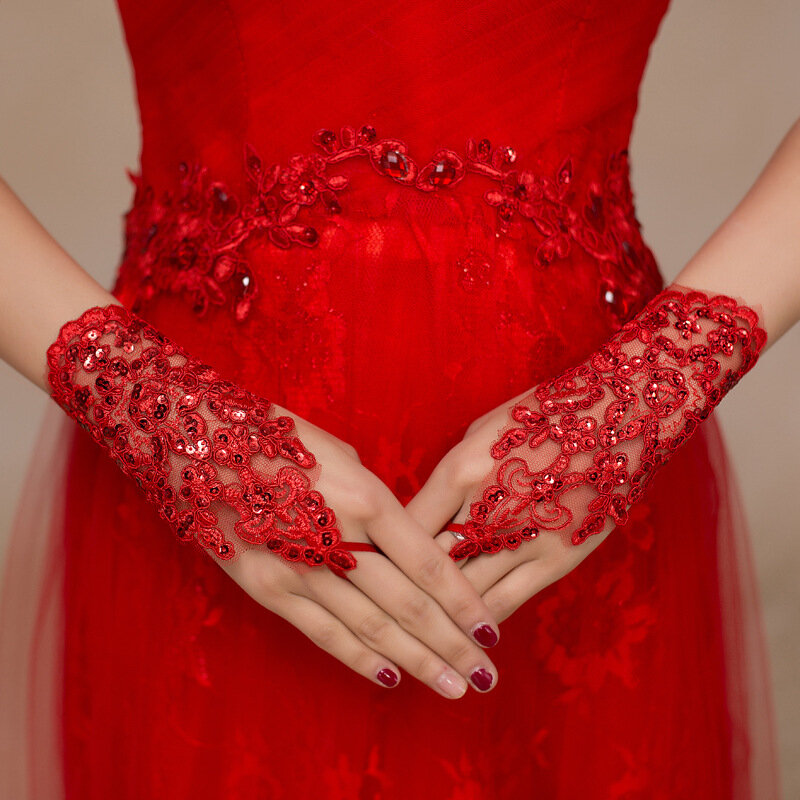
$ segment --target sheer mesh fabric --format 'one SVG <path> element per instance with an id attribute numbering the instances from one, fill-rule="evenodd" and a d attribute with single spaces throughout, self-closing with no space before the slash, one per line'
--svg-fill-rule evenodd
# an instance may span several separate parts
<path id="1" fill-rule="evenodd" d="M 654 475 L 688 439 L 725 396 L 754 365 L 767 340 L 757 312 L 741 301 L 672 284 L 582 363 L 537 386 L 508 410 L 511 421 L 502 428 L 489 451 L 497 466 L 490 471 L 465 523 L 447 525 L 462 540 L 449 551 L 455 559 L 516 548 L 545 531 L 561 531 L 565 541 L 575 545 L 628 520 L 629 507 L 643 498 Z"/>
<path id="2" fill-rule="evenodd" d="M 86 309 L 79 319 L 66 322 L 48 351 L 49 379 L 53 398 L 145 492 L 146 496 L 183 542 L 196 542 L 222 560 L 234 559 L 241 547 L 261 546 L 300 569 L 324 565 L 340 576 L 357 565 L 354 556 L 343 545 L 335 514 L 315 487 L 322 467 L 297 436 L 294 420 L 263 399 L 221 378 L 214 369 L 198 361 L 121 305 Z"/>

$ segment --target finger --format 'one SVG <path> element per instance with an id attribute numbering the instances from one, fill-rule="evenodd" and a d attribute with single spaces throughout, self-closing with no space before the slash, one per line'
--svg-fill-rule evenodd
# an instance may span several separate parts
<path id="1" fill-rule="evenodd" d="M 412 675 L 445 697 L 453 699 L 463 696 L 467 688 L 466 678 L 479 669 L 490 670 L 496 684 L 496 671 L 481 649 L 465 638 L 434 600 L 423 593 L 385 558 L 377 557 L 361 574 L 375 577 L 363 587 L 352 585 L 343 587 L 333 574 L 319 574 L 307 583 L 311 598 L 338 618 L 367 646 L 391 659 Z M 448 627 L 455 642 L 448 657 L 442 655 L 446 648 L 437 645 L 433 649 L 416 634 L 427 635 L 432 640 L 443 630 L 442 638 L 446 643 Z M 408 599 L 394 600 L 403 585 L 410 592 Z M 371 596 L 377 586 L 378 605 Z"/>
<path id="2" fill-rule="evenodd" d="M 451 551 L 460 540 L 451 530 L 443 530 L 437 534 L 434 540 L 438 544 L 449 554 Z M 448 520 L 447 525 L 453 522 L 462 524 L 467 520 L 469 507 L 466 501 L 455 514 Z M 454 561 L 461 570 L 468 563 L 471 557 L 467 556 Z"/>
<path id="3" fill-rule="evenodd" d="M 342 621 L 309 598 L 292 594 L 288 600 L 281 604 L 280 610 L 271 609 L 297 628 L 319 647 L 359 674 L 379 685 L 389 688 L 396 686 L 400 679 L 400 668 L 383 655 L 374 651 L 353 634 Z"/>
<path id="4" fill-rule="evenodd" d="M 442 530 L 464 504 L 465 500 L 463 489 L 455 486 L 449 476 L 449 470 L 440 462 L 431 474 L 426 482 L 413 498 L 405 506 L 406 512 L 431 536 Z"/>
<path id="5" fill-rule="evenodd" d="M 441 606 L 430 594 L 419 587 L 386 558 L 376 557 L 370 560 L 370 565 L 352 578 L 355 584 L 396 622 L 397 633 L 405 631 L 421 643 L 438 658 L 442 659 L 480 691 L 485 691 L 497 684 L 497 669 L 482 647 L 473 639 L 468 638 Z M 380 634 L 389 642 L 406 643 L 406 637 L 398 638 L 394 630 L 384 627 Z M 390 658 L 401 659 L 402 650 L 384 650 Z M 368 645 L 375 646 L 373 640 L 367 640 Z"/>
<path id="6" fill-rule="evenodd" d="M 423 529 L 410 517 L 398 502 L 387 504 L 384 511 L 367 524 L 367 533 L 393 563 L 421 589 L 436 600 L 459 627 L 480 644 L 490 646 L 499 641 L 499 628 L 492 618 L 485 604 L 462 572 Z"/>
<path id="7" fill-rule="evenodd" d="M 562 575 L 553 571 L 544 561 L 531 561 L 514 568 L 499 580 L 485 592 L 484 599 L 500 621 L 507 619 L 512 614 L 526 601 L 545 588 L 558 580 Z"/>
<path id="8" fill-rule="evenodd" d="M 513 550 L 506 548 L 494 553 L 482 553 L 472 558 L 462 571 L 476 591 L 483 597 L 486 591 L 511 571 L 529 560 L 524 551 L 520 552 L 520 548 Z"/>

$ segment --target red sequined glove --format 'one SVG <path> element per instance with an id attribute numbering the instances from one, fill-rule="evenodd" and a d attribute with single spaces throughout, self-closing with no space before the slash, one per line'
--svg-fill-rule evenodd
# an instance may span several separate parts
<path id="1" fill-rule="evenodd" d="M 727 296 L 712 296 L 675 284 L 659 294 L 582 364 L 541 384 L 509 409 L 510 422 L 499 431 L 490 453 L 497 464 L 474 495 L 466 521 L 445 526 L 460 538 L 449 551 L 453 560 L 520 547 L 521 542 L 535 538 L 543 531 L 558 531 L 574 545 L 627 520 L 629 507 L 641 498 L 655 473 L 688 438 L 726 394 L 755 363 L 767 340 L 756 311 Z"/>
<path id="2" fill-rule="evenodd" d="M 342 541 L 334 513 L 313 486 L 321 468 L 297 436 L 293 418 L 276 415 L 273 404 L 223 379 L 210 367 L 190 357 L 184 350 L 120 305 L 89 308 L 78 320 L 66 323 L 47 353 L 51 395 L 139 485 L 182 541 L 196 541 L 222 559 L 232 559 L 239 548 L 262 546 L 290 562 L 327 566 L 340 577 L 357 564 L 350 550 L 380 550 L 367 543 Z"/>

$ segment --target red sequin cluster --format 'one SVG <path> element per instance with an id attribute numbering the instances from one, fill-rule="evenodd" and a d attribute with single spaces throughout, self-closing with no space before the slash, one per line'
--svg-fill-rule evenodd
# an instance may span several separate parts
<path id="1" fill-rule="evenodd" d="M 72 416 L 141 488 L 182 541 L 195 541 L 225 560 L 235 556 L 233 543 L 224 535 L 223 526 L 249 545 L 261 545 L 288 561 L 327 566 L 338 575 L 357 566 L 354 556 L 343 547 L 335 515 L 311 484 L 316 461 L 297 436 L 293 418 L 273 415 L 272 404 L 225 380 L 210 367 L 188 356 L 182 349 L 122 306 L 92 307 L 77 320 L 66 323 L 47 352 L 48 378 L 55 401 Z"/>
<path id="2" fill-rule="evenodd" d="M 366 159 L 379 175 L 424 192 L 447 190 L 459 184 L 469 172 L 492 182 L 482 197 L 496 210 L 497 234 L 520 238 L 526 225 L 541 239 L 535 254 L 535 266 L 542 269 L 569 256 L 573 242 L 597 260 L 601 275 L 600 299 L 622 321 L 630 305 L 640 297 L 639 283 L 659 281 L 653 256 L 642 240 L 634 211 L 628 173 L 627 149 L 620 149 L 610 154 L 602 181 L 590 181 L 581 197 L 574 188 L 573 157 L 566 157 L 552 176 L 518 168 L 518 152 L 511 146 L 492 146 L 488 139 L 468 139 L 464 154 L 440 148 L 427 163 L 414 161 L 405 142 L 396 138 L 379 138 L 373 125 L 344 126 L 338 135 L 327 129 L 318 130 L 311 139 L 319 151 L 291 156 L 285 164 L 267 164 L 250 143 L 244 146 L 244 167 L 249 191 L 239 198 L 226 185 L 209 177 L 206 165 L 181 163 L 178 193 L 166 191 L 160 196 L 137 175 L 128 172 L 136 187 L 133 205 L 126 216 L 126 248 L 118 282 L 136 288 L 131 307 L 137 312 L 153 297 L 165 292 L 184 296 L 201 315 L 212 305 L 230 305 L 237 320 L 245 320 L 257 294 L 257 282 L 242 253 L 242 243 L 256 232 L 276 247 L 317 246 L 319 231 L 302 221 L 302 211 L 316 206 L 333 215 L 342 213 L 341 195 L 351 179 L 339 169 L 354 158 Z"/>
<path id="3" fill-rule="evenodd" d="M 654 475 L 756 361 L 767 339 L 756 312 L 728 296 L 713 296 L 674 285 L 653 298 L 646 307 L 583 363 L 540 385 L 510 409 L 511 423 L 499 433 L 490 453 L 499 464 L 477 502 L 472 502 L 467 522 L 447 526 L 464 537 L 449 552 L 454 559 L 519 547 L 522 541 L 535 538 L 541 530 L 564 530 L 575 545 L 604 530 L 609 518 L 616 524 L 626 523 L 630 506 L 640 500 Z"/>

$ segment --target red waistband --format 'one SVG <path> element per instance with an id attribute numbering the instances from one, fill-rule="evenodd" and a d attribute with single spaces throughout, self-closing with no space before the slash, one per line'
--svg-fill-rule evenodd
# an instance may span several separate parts
<path id="1" fill-rule="evenodd" d="M 347 188 L 354 176 L 350 166 L 358 161 L 369 163 L 380 177 L 373 186 L 376 193 L 385 192 L 384 179 L 422 193 L 447 193 L 463 185 L 482 197 L 494 217 L 496 237 L 533 237 L 534 268 L 545 268 L 567 258 L 574 244 L 598 260 L 604 284 L 617 293 L 629 281 L 639 285 L 661 283 L 655 260 L 641 237 L 629 181 L 628 150 L 620 147 L 605 156 L 603 167 L 579 163 L 567 152 L 557 169 L 523 163 L 512 145 L 493 146 L 489 139 L 468 139 L 462 151 L 441 148 L 428 160 L 419 160 L 400 138 L 379 138 L 373 126 L 344 127 L 339 134 L 323 128 L 311 138 L 316 151 L 292 155 L 285 164 L 267 164 L 249 143 L 244 145 L 243 164 L 247 190 L 237 196 L 201 162 L 182 162 L 176 169 L 176 188 L 158 193 L 138 175 L 128 173 L 136 188 L 134 201 L 126 216 L 126 247 L 115 290 L 121 301 L 140 314 L 157 294 L 168 293 L 183 296 L 200 316 L 212 305 L 227 305 L 240 322 L 247 317 L 258 294 L 259 276 L 254 274 L 243 251 L 246 241 L 255 233 L 259 242 L 285 250 L 299 245 L 310 249 L 320 244 L 320 231 L 308 221 L 347 213 Z M 358 179 L 367 180 L 361 169 Z"/>

